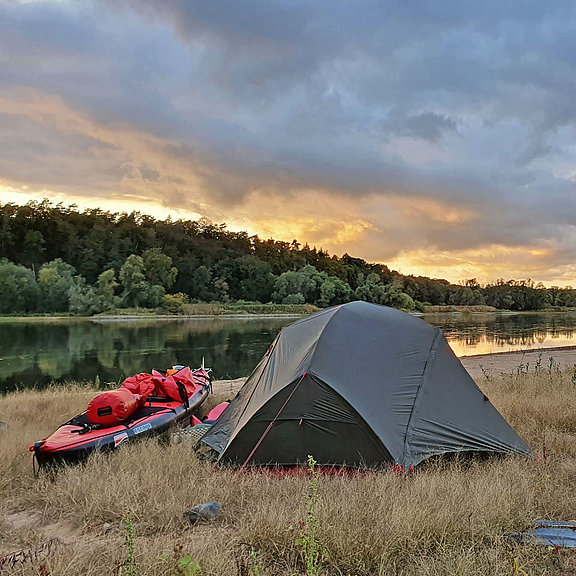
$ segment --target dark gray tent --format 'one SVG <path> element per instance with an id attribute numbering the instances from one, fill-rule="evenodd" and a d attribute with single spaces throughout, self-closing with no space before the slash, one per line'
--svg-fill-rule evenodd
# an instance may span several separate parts
<path id="1" fill-rule="evenodd" d="M 305 463 L 309 453 L 321 464 L 375 467 L 390 463 L 410 467 L 435 454 L 470 451 L 529 454 L 530 450 L 483 394 L 454 354 L 440 330 L 417 318 L 391 308 L 360 302 L 353 302 L 325 310 L 298 321 L 282 330 L 234 400 L 202 440 L 219 454 L 219 461 L 253 465 L 275 464 L 286 465 Z"/>

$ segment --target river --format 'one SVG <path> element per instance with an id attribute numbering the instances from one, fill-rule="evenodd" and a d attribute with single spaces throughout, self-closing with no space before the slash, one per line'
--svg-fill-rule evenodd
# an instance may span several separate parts
<path id="1" fill-rule="evenodd" d="M 212 366 L 216 379 L 229 379 L 248 375 L 257 363 L 281 328 L 296 318 L 241 319 L 224 317 L 205 319 L 143 319 L 114 321 L 99 319 L 37 319 L 16 320 L 4 319 L 0 323 L 0 392 L 35 386 L 43 387 L 52 382 L 75 380 L 93 382 L 97 376 L 100 383 L 121 382 L 127 375 L 178 364 L 200 365 L 203 356 L 207 366 Z M 576 313 L 494 313 L 490 314 L 446 314 L 424 315 L 423 319 L 441 328 L 458 356 L 518 350 L 576 345 Z"/>

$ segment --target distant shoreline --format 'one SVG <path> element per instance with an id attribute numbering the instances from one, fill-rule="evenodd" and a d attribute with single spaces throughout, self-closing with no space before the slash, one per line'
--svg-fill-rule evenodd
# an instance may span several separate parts
<path id="1" fill-rule="evenodd" d="M 15 321 L 51 321 L 74 320 L 110 321 L 154 319 L 167 320 L 223 318 L 248 319 L 285 318 L 306 316 L 322 309 L 316 308 L 310 310 L 303 306 L 301 310 L 292 308 L 289 312 L 260 310 L 253 312 L 249 311 L 222 309 L 208 312 L 173 314 L 160 314 L 143 308 L 141 312 L 101 314 L 88 316 L 84 315 L 49 314 L 35 314 L 14 316 L 10 315 L 0 315 L 0 322 Z M 430 315 L 438 315 L 485 314 L 508 315 L 543 314 L 547 313 L 554 314 L 576 313 L 576 308 L 557 308 L 533 310 L 512 310 L 498 309 L 487 306 L 428 306 L 424 312 L 407 312 L 414 316 Z"/>

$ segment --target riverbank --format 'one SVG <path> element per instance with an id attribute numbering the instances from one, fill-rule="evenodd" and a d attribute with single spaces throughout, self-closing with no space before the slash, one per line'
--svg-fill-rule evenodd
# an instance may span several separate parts
<path id="1" fill-rule="evenodd" d="M 166 445 L 154 440 L 126 446 L 114 453 L 93 455 L 84 466 L 67 467 L 54 476 L 34 478 L 27 446 L 82 409 L 95 391 L 75 386 L 41 391 L 23 391 L 0 398 L 0 418 L 9 424 L 0 434 L 0 559 L 14 558 L 14 568 L 2 567 L 2 574 L 99 575 L 116 573 L 130 557 L 139 576 L 175 575 L 185 573 L 177 567 L 181 561 L 197 562 L 202 576 L 247 575 L 293 576 L 306 573 L 301 536 L 309 521 L 306 496 L 311 482 L 303 475 L 237 474 L 235 470 L 217 469 L 197 459 L 189 443 Z M 576 519 L 576 395 L 570 371 L 532 365 L 526 370 L 484 379 L 478 383 L 503 415 L 541 458 L 507 458 L 488 460 L 441 460 L 424 464 L 406 479 L 390 471 L 319 477 L 315 518 L 319 550 L 323 553 L 323 574 L 428 576 L 503 574 L 573 574 L 576 570 L 576 556 L 570 551 L 516 545 L 503 538 L 503 532 L 525 529 L 534 519 Z M 182 512 L 196 504 L 214 500 L 222 502 L 222 520 L 190 527 Z M 211 404 L 227 397 L 222 382 Z"/>
<path id="2" fill-rule="evenodd" d="M 162 319 L 172 320 L 208 318 L 251 318 L 255 319 L 270 318 L 295 317 L 308 315 L 322 310 L 316 306 L 305 304 L 281 304 L 269 303 L 265 304 L 248 302 L 237 302 L 235 303 L 207 303 L 185 304 L 177 312 L 169 313 L 164 309 L 132 308 L 121 308 L 94 315 L 78 315 L 54 313 L 21 315 L 23 316 L 0 315 L 0 322 L 29 321 L 49 321 L 70 320 L 115 321 L 119 320 Z"/>
<path id="3" fill-rule="evenodd" d="M 167 319 L 191 319 L 221 317 L 242 318 L 267 318 L 303 316 L 312 314 L 323 309 L 311 305 L 305 304 L 243 303 L 208 303 L 186 304 L 177 312 L 170 313 L 161 308 L 156 309 L 140 308 L 121 308 L 94 315 L 79 315 L 56 313 L 37 313 L 25 315 L 0 315 L 0 322 L 27 321 L 50 321 L 80 319 L 103 320 Z M 486 314 L 509 315 L 519 315 L 553 313 L 576 313 L 576 309 L 572 307 L 555 307 L 543 309 L 522 311 L 505 310 L 483 305 L 469 306 L 431 306 L 424 306 L 423 311 L 405 311 L 417 316 L 425 314 L 436 315 L 479 315 Z"/>
<path id="4" fill-rule="evenodd" d="M 478 381 L 484 378 L 491 379 L 498 376 L 505 375 L 527 373 L 533 371 L 541 371 L 554 370 L 559 371 L 572 370 L 576 375 L 576 346 L 567 346 L 563 347 L 534 349 L 459 357 L 461 362 L 474 379 Z"/>

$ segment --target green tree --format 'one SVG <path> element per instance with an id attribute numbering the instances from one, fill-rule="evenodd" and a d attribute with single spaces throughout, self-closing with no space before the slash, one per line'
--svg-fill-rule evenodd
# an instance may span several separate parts
<path id="1" fill-rule="evenodd" d="M 65 312 L 69 310 L 69 290 L 75 284 L 74 275 L 75 271 L 74 267 L 58 258 L 41 266 L 38 276 L 38 283 L 41 291 L 42 305 L 42 309 L 49 312 Z"/>
<path id="2" fill-rule="evenodd" d="M 122 301 L 125 306 L 130 307 L 157 307 L 161 305 L 164 296 L 166 292 L 163 286 L 159 284 L 151 285 L 146 278 L 143 258 L 132 253 L 126 260 L 120 270 L 119 276 L 121 285 L 123 289 Z"/>
<path id="3" fill-rule="evenodd" d="M 451 294 L 449 298 L 449 304 L 454 305 L 466 306 L 467 305 L 481 305 L 485 304 L 485 299 L 482 293 L 479 289 L 473 289 L 467 286 L 462 286 L 455 289 Z"/>
<path id="4" fill-rule="evenodd" d="M 132 254 L 125 261 L 119 272 L 120 283 L 123 289 L 122 300 L 124 305 L 128 307 L 134 306 L 137 307 L 145 305 L 149 288 L 144 272 L 144 263 L 142 257 Z"/>
<path id="5" fill-rule="evenodd" d="M 253 256 L 244 256 L 239 259 L 240 285 L 241 296 L 244 300 L 261 302 L 265 303 L 270 301 L 274 286 L 275 278 L 271 271 L 270 263 L 264 262 Z"/>
<path id="6" fill-rule="evenodd" d="M 303 304 L 306 302 L 305 298 L 302 294 L 298 292 L 299 293 L 291 293 L 286 296 L 282 299 L 282 303 L 285 304 Z"/>
<path id="7" fill-rule="evenodd" d="M 180 314 L 184 313 L 186 308 L 186 304 L 188 304 L 188 298 L 186 294 L 180 293 L 174 294 L 168 294 L 164 295 L 162 304 L 162 308 L 167 312 L 171 314 Z"/>
<path id="8" fill-rule="evenodd" d="M 284 272 L 276 279 L 272 296 L 272 301 L 280 303 L 292 303 L 291 295 L 302 294 L 306 303 L 315 304 L 320 300 L 320 293 L 321 287 L 327 276 L 325 273 L 320 273 L 312 265 L 308 265 L 296 271 Z"/>
<path id="9" fill-rule="evenodd" d="M 161 285 L 168 291 L 174 285 L 178 272 L 177 268 L 172 266 L 172 259 L 162 252 L 161 248 L 152 248 L 145 251 L 142 256 L 145 276 L 148 281 L 151 285 Z"/>
<path id="10" fill-rule="evenodd" d="M 116 275 L 114 269 L 108 269 L 99 275 L 96 285 L 96 293 L 98 300 L 98 305 L 99 311 L 105 311 L 110 310 L 119 305 L 120 299 L 115 294 L 116 288 L 118 287 L 118 283 L 116 280 Z"/>
<path id="11" fill-rule="evenodd" d="M 322 307 L 332 306 L 348 302 L 352 299 L 353 292 L 347 282 L 342 281 L 341 279 L 334 276 L 327 276 L 320 288 L 320 297 L 317 304 Z"/>
<path id="12" fill-rule="evenodd" d="M 322 307 L 334 305 L 349 301 L 354 296 L 350 286 L 339 278 L 317 270 L 312 265 L 307 265 L 299 270 L 283 273 L 276 280 L 272 297 L 273 301 L 287 304 L 302 303 L 307 303 Z"/>
<path id="13" fill-rule="evenodd" d="M 403 309 L 412 310 L 416 307 L 413 298 L 409 295 L 405 293 L 397 286 L 393 284 L 384 284 L 380 281 L 380 277 L 376 273 L 371 273 L 366 278 L 365 282 L 355 290 L 355 294 L 358 299 L 374 303 Z"/>
<path id="14" fill-rule="evenodd" d="M 383 290 L 380 303 L 392 307 L 407 310 L 414 310 L 415 306 L 414 300 L 407 294 L 401 291 L 399 287 L 389 284 L 390 285 L 385 285 Z"/>
<path id="15" fill-rule="evenodd" d="M 74 283 L 68 288 L 69 310 L 72 314 L 90 315 L 100 310 L 99 309 L 99 299 L 95 290 L 92 286 L 88 285 L 83 277 L 78 275 L 74 277 Z"/>
<path id="16" fill-rule="evenodd" d="M 23 313 L 31 312 L 37 309 L 39 300 L 40 291 L 33 271 L 2 258 L 0 261 L 0 313 L 6 314 Z"/>
<path id="17" fill-rule="evenodd" d="M 192 290 L 190 294 L 191 297 L 203 301 L 208 302 L 214 299 L 214 289 L 212 288 L 211 281 L 212 275 L 210 269 L 203 265 L 195 269 L 192 275 Z"/>
<path id="18" fill-rule="evenodd" d="M 166 292 L 163 286 L 157 284 L 155 285 L 148 285 L 145 295 L 143 305 L 148 307 L 155 308 L 161 306 Z"/>
<path id="19" fill-rule="evenodd" d="M 43 260 L 46 242 L 41 232 L 37 230 L 27 230 L 25 234 L 23 247 L 24 255 L 24 259 L 23 263 L 34 267 L 40 264 Z"/>
<path id="20" fill-rule="evenodd" d="M 214 288 L 213 295 L 213 300 L 220 302 L 230 302 L 229 291 L 229 286 L 225 279 L 219 277 L 214 280 L 213 284 Z"/>

